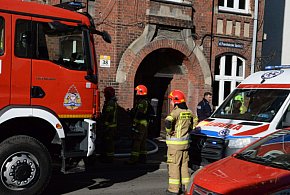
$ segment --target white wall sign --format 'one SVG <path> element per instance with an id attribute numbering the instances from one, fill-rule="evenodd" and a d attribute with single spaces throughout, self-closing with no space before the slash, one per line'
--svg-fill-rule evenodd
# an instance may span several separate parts
<path id="1" fill-rule="evenodd" d="M 109 68 L 110 66 L 110 56 L 100 55 L 100 67 L 104 67 Z"/>

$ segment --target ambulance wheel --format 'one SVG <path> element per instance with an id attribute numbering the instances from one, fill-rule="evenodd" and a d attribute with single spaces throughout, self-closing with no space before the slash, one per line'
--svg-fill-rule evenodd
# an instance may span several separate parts
<path id="1" fill-rule="evenodd" d="M 11 195 L 18 195 L 23 194 L 32 195 L 41 194 L 42 192 L 48 184 L 51 176 L 51 159 L 48 151 L 44 145 L 34 138 L 28 136 L 22 135 L 11 137 L 3 141 L 0 145 L 0 172 L 1 176 L 0 185 L 0 194 Z"/>

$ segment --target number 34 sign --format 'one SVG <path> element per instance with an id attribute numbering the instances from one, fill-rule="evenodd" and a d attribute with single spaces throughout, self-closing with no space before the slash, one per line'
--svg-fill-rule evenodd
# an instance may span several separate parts
<path id="1" fill-rule="evenodd" d="M 109 68 L 110 66 L 110 56 L 100 55 L 100 67 L 105 67 Z"/>

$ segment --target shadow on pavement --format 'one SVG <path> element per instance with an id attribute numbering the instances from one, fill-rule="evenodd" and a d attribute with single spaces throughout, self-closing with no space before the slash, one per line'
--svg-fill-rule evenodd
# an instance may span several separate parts
<path id="1" fill-rule="evenodd" d="M 86 188 L 89 190 L 104 188 L 108 188 L 116 183 L 120 183 L 132 180 L 148 173 L 153 172 L 161 168 L 166 168 L 166 162 L 165 164 L 166 156 L 166 145 L 164 141 L 160 141 L 155 138 L 154 143 L 158 145 L 158 151 L 152 154 L 148 154 L 148 159 L 146 164 L 139 163 L 134 165 L 129 165 L 124 162 L 130 157 L 116 157 L 112 163 L 102 163 L 98 160 L 98 156 L 93 158 L 94 162 L 90 161 L 90 164 L 86 164 L 86 171 L 81 173 L 77 173 L 64 175 L 58 171 L 55 171 L 52 176 L 50 183 L 46 191 L 42 194 L 47 195 L 58 195 L 68 193 Z M 119 145 L 116 145 L 116 151 L 128 152 L 131 150 L 128 148 L 121 148 L 125 146 L 131 146 L 125 138 L 124 140 L 119 141 Z M 148 151 L 152 150 L 152 144 L 147 144 Z"/>

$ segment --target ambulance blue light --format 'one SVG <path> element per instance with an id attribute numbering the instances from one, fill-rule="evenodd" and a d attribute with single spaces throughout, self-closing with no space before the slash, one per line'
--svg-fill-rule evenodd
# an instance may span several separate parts
<path id="1" fill-rule="evenodd" d="M 285 69 L 290 69 L 290 65 L 275 65 L 271 66 L 267 66 L 266 65 L 265 70 L 270 70 Z"/>
<path id="2" fill-rule="evenodd" d="M 74 7 L 76 9 L 80 9 L 85 8 L 85 5 L 81 2 L 69 2 L 68 5 Z"/>

